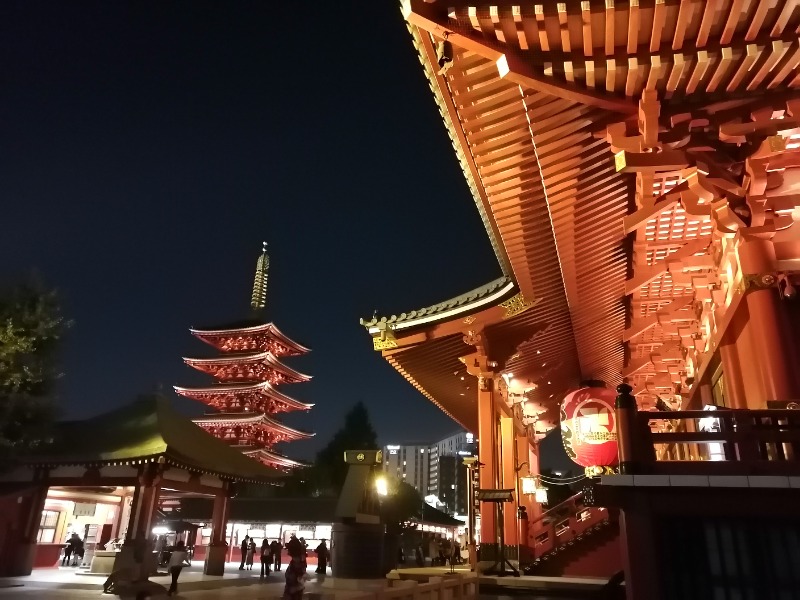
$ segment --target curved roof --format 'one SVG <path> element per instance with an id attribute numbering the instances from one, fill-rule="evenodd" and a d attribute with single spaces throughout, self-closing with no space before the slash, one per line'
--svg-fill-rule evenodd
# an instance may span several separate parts
<path id="1" fill-rule="evenodd" d="M 306 381 L 311 380 L 312 376 L 301 373 L 282 363 L 270 352 L 259 352 L 261 353 L 229 355 L 207 358 L 199 358 L 183 357 L 184 362 L 191 366 L 202 366 L 225 365 L 248 364 L 263 363 L 273 369 L 288 376 L 289 378 L 301 381 Z"/>
<path id="2" fill-rule="evenodd" d="M 262 423 L 270 428 L 277 430 L 296 438 L 306 438 L 315 437 L 315 433 L 301 431 L 290 427 L 279 421 L 274 419 L 263 413 L 251 413 L 247 412 L 237 413 L 227 413 L 221 412 L 205 415 L 191 420 L 195 423 Z"/>
<path id="3" fill-rule="evenodd" d="M 305 347 L 291 339 L 282 332 L 271 322 L 264 322 L 253 319 L 249 319 L 231 323 L 212 328 L 190 328 L 190 332 L 203 341 L 215 347 L 218 346 L 205 338 L 210 337 L 243 336 L 261 334 L 268 334 L 293 351 L 297 354 L 304 354 L 310 352 L 310 349 Z"/>
<path id="4" fill-rule="evenodd" d="M 484 285 L 451 299 L 433 305 L 387 317 L 374 317 L 370 319 L 361 319 L 360 324 L 374 333 L 381 324 L 385 324 L 394 329 L 402 329 L 418 325 L 428 324 L 435 321 L 448 319 L 458 316 L 464 316 L 500 302 L 515 294 L 518 290 L 513 280 L 507 276 L 503 276 Z"/>
<path id="5" fill-rule="evenodd" d="M 226 443 L 205 432 L 188 418 L 176 412 L 165 398 L 153 395 L 141 397 L 132 403 L 117 409 L 86 420 L 57 423 L 53 442 L 23 460 L 30 464 L 71 465 L 106 465 L 139 462 L 157 462 L 162 458 L 168 463 L 194 472 L 214 474 L 222 478 L 243 481 L 264 482 L 284 476 L 282 472 L 268 468 L 234 450 Z"/>
<path id="6" fill-rule="evenodd" d="M 228 384 L 218 384 L 213 386 L 192 388 L 177 386 L 173 386 L 176 392 L 181 395 L 194 398 L 205 395 L 217 395 L 227 393 L 234 395 L 238 393 L 259 393 L 301 410 L 310 410 L 315 405 L 312 403 L 305 403 L 295 399 L 285 394 L 277 389 L 265 380 L 264 382 L 246 383 L 238 384 L 234 383 Z"/>

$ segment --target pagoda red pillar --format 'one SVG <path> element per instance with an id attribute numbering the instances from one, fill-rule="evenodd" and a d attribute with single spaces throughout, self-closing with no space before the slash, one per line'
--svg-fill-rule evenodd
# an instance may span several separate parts
<path id="1" fill-rule="evenodd" d="M 228 549 L 226 534 L 226 527 L 229 515 L 231 501 L 233 494 L 233 484 L 226 481 L 219 493 L 215 496 L 212 515 L 211 532 L 210 542 L 207 548 L 203 574 L 220 576 L 224 574 L 225 562 Z"/>
<path id="2" fill-rule="evenodd" d="M 747 293 L 746 302 L 750 324 L 753 329 L 753 346 L 750 356 L 760 368 L 764 396 L 760 408 L 766 408 L 766 401 L 797 399 L 800 395 L 794 366 L 796 362 L 796 352 L 789 328 L 786 322 L 778 292 L 774 287 L 760 287 L 757 282 Z M 752 239 L 743 241 L 738 248 L 738 255 L 741 269 L 745 275 L 755 275 L 757 279 L 763 281 L 764 276 L 774 274 L 777 269 L 777 262 L 772 242 L 768 240 Z M 738 349 L 747 353 L 747 347 Z M 750 403 L 749 408 L 758 408 Z"/>
<path id="3" fill-rule="evenodd" d="M 724 343 L 719 346 L 721 360 L 724 386 L 724 395 L 726 398 L 726 404 L 728 408 L 743 409 L 747 409 L 747 404 L 739 361 L 735 344 L 731 343 Z"/>

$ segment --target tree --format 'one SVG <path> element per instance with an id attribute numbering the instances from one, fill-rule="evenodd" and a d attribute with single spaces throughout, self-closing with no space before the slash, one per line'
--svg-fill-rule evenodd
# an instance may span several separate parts
<path id="1" fill-rule="evenodd" d="M 408 523 L 413 518 L 422 518 L 423 500 L 418 491 L 411 485 L 395 478 L 386 476 L 388 484 L 388 494 L 381 500 L 381 517 L 387 528 L 387 532 L 394 534 L 404 533 L 409 528 Z"/>
<path id="2" fill-rule="evenodd" d="M 64 333 L 71 324 L 63 318 L 56 292 L 44 290 L 38 283 L 28 282 L 0 292 L 0 461 L 6 464 L 13 455 L 30 449 L 48 439 L 49 427 L 55 415 L 53 394 L 55 382 L 60 375 L 55 368 L 55 352 Z"/>
<path id="3" fill-rule="evenodd" d="M 345 414 L 343 427 L 336 432 L 331 440 L 317 455 L 315 463 L 308 475 L 315 492 L 320 495 L 338 495 L 342 488 L 347 474 L 348 466 L 344 461 L 344 453 L 348 450 L 369 450 L 378 448 L 376 433 L 371 423 L 367 408 L 359 401 Z"/>

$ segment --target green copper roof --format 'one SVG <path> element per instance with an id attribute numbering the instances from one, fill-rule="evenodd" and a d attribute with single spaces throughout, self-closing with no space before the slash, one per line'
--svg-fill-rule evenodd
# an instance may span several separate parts
<path id="1" fill-rule="evenodd" d="M 166 462 L 195 472 L 215 474 L 228 479 L 247 481 L 266 481 L 286 476 L 281 472 L 267 467 L 247 457 L 203 430 L 189 419 L 173 410 L 165 398 L 157 396 L 143 396 L 126 406 L 83 421 L 73 421 L 58 423 L 52 444 L 43 447 L 24 462 L 40 464 L 101 464 L 135 462 L 163 457 Z"/>
<path id="2" fill-rule="evenodd" d="M 371 328 L 383 323 L 393 326 L 403 323 L 411 325 L 413 321 L 445 314 L 452 310 L 464 308 L 463 315 L 468 315 L 472 304 L 476 310 L 482 308 L 481 301 L 485 300 L 494 294 L 500 292 L 506 287 L 510 286 L 508 293 L 497 299 L 497 304 L 518 291 L 511 278 L 507 276 L 503 276 L 475 289 L 443 302 L 404 313 L 387 317 L 374 316 L 370 319 L 360 319 L 361 325 L 367 328 Z"/>

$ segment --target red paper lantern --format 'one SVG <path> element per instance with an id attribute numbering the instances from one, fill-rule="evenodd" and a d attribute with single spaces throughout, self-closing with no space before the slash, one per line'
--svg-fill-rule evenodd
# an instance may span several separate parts
<path id="1" fill-rule="evenodd" d="M 561 405 L 560 415 L 562 438 L 567 455 L 577 464 L 584 467 L 609 467 L 618 465 L 618 456 L 615 408 L 616 393 L 613 389 L 601 388 L 583 388 L 567 394 Z"/>

